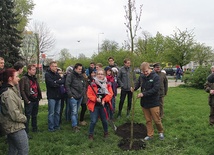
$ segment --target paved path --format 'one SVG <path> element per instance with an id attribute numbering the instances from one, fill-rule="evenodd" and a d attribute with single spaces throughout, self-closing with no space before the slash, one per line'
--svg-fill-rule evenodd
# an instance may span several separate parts
<path id="1" fill-rule="evenodd" d="M 178 80 L 176 83 L 174 79 L 169 79 L 168 82 L 168 87 L 175 87 L 180 85 L 181 84 L 185 84 L 179 80 Z M 47 102 L 46 92 L 42 92 L 42 96 L 43 98 L 40 102 L 39 104 L 41 105 L 45 105 L 49 102 Z M 118 95 L 120 93 L 120 89 L 118 89 Z"/>

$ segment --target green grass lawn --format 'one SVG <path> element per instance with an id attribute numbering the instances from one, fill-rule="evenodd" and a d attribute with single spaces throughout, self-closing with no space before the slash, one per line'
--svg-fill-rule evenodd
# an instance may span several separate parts
<path id="1" fill-rule="evenodd" d="M 74 133 L 71 128 L 71 123 L 64 120 L 63 121 L 61 126 L 62 130 L 52 133 L 48 132 L 47 127 L 47 106 L 40 106 L 38 120 L 40 133 L 30 133 L 34 139 L 29 140 L 30 150 L 30 155 L 88 155 L 92 154 L 101 155 L 111 155 L 115 154 L 120 155 L 122 154 L 127 155 L 131 154 L 138 155 L 210 155 L 214 154 L 214 146 L 213 148 L 214 140 L 213 135 L 214 131 L 214 127 L 210 127 L 208 124 L 209 108 L 207 101 L 208 94 L 203 90 L 188 88 L 177 87 L 175 88 L 169 88 L 168 94 L 165 98 L 165 113 L 163 121 L 163 125 L 165 130 L 165 137 L 164 141 L 160 141 L 158 137 L 157 130 L 155 130 L 155 134 L 153 140 L 146 142 L 147 145 L 145 150 L 135 151 L 123 151 L 117 146 L 119 141 L 121 138 L 114 134 L 113 130 L 109 126 L 110 137 L 106 140 L 103 139 L 103 131 L 100 119 L 95 128 L 94 142 L 88 141 L 88 126 L 82 127 L 80 132 Z M 136 107 L 135 122 L 142 123 L 146 123 L 138 100 Z M 7 149 L 7 145 L 4 138 L 0 138 L 0 155 L 6 154 Z M 126 103 L 125 101 L 121 120 L 116 120 L 115 124 L 118 126 L 128 121 L 125 117 L 126 111 Z M 86 121 L 89 122 L 89 113 L 87 110 L 86 117 Z M 117 102 L 117 107 L 118 105 L 119 97 L 118 95 Z"/>

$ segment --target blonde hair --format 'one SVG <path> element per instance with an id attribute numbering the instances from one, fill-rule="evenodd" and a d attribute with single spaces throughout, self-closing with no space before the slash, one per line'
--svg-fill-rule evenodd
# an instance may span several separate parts
<path id="1" fill-rule="evenodd" d="M 101 70 L 106 77 L 106 73 L 103 68 L 101 68 L 96 71 L 96 75 L 98 75 L 98 71 L 99 73 Z"/>
<path id="2" fill-rule="evenodd" d="M 150 68 L 150 66 L 148 62 L 143 62 L 141 65 L 141 70 L 151 69 Z"/>

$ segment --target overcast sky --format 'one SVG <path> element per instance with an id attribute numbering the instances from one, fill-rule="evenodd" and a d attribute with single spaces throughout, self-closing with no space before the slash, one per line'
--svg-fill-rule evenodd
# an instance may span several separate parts
<path id="1" fill-rule="evenodd" d="M 127 38 L 125 23 L 125 13 L 124 6 L 128 4 L 128 0 L 34 0 L 35 6 L 31 17 L 32 21 L 37 21 L 44 22 L 52 31 L 56 39 L 56 44 L 51 54 L 57 55 L 63 47 L 69 49 L 72 56 L 77 56 L 82 53 L 89 57 L 98 51 L 98 41 L 101 46 L 102 41 L 106 39 L 117 42 L 121 47 L 122 44 Z M 214 47 L 214 0 L 136 0 L 136 6 L 138 9 L 140 4 L 143 4 L 140 26 L 142 29 L 138 32 L 138 36 L 141 36 L 142 30 L 151 33 L 153 37 L 158 31 L 165 36 L 175 33 L 173 32 L 177 27 L 182 31 L 186 29 L 190 30 L 194 29 L 195 40 L 201 43 L 204 43 L 208 46 Z"/>

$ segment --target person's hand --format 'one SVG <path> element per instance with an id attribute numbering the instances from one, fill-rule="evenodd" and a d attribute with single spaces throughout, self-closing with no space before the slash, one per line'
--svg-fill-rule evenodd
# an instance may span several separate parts
<path id="1" fill-rule="evenodd" d="M 143 93 L 139 93 L 137 96 L 137 98 L 139 98 L 143 97 Z"/>
<path id="2" fill-rule="evenodd" d="M 210 94 L 213 95 L 214 95 L 214 90 L 210 90 Z"/>
<path id="3" fill-rule="evenodd" d="M 134 92 L 134 88 L 132 86 L 130 89 L 131 92 Z"/>
<path id="4" fill-rule="evenodd" d="M 102 103 L 103 107 L 105 103 L 103 100 Z"/>
<path id="5" fill-rule="evenodd" d="M 97 98 L 97 102 L 99 102 L 100 104 L 101 100 L 100 98 L 99 98 Z"/>

